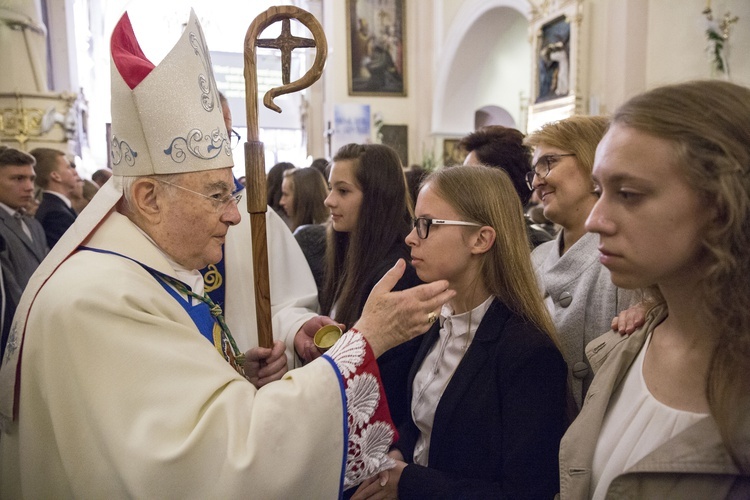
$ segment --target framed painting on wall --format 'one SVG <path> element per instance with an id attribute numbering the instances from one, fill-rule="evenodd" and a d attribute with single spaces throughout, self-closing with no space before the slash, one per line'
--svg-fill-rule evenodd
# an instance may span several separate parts
<path id="1" fill-rule="evenodd" d="M 462 165 L 467 155 L 467 154 L 459 145 L 460 139 L 444 139 L 443 144 L 443 166 L 448 167 Z"/>
<path id="2" fill-rule="evenodd" d="M 527 116 L 527 132 L 533 132 L 546 123 L 566 118 L 575 114 L 583 112 L 583 82 L 579 75 L 583 74 L 581 52 L 583 30 L 583 0 L 550 0 L 543 2 L 532 2 L 533 8 L 530 22 L 532 35 L 532 64 L 531 101 Z"/>
<path id="3" fill-rule="evenodd" d="M 346 0 L 348 63 L 348 85 L 349 95 L 388 96 L 406 96 L 406 65 L 404 0 Z"/>
<path id="4" fill-rule="evenodd" d="M 570 49 L 570 22 L 566 17 L 562 16 L 542 26 L 539 44 L 540 48 L 536 56 L 538 69 L 536 95 L 535 103 L 537 103 L 568 96 L 570 92 L 570 73 L 569 69 Z"/>

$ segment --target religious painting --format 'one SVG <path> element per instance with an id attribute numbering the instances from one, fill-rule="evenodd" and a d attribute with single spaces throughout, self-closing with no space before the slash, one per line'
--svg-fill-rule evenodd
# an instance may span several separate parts
<path id="1" fill-rule="evenodd" d="M 349 95 L 358 95 L 396 97 L 406 96 L 406 62 L 404 0 L 347 0 L 346 5 L 348 60 L 348 85 Z"/>
<path id="2" fill-rule="evenodd" d="M 581 54 L 587 29 L 583 0 L 550 0 L 534 3 L 531 13 L 532 51 L 531 97 L 526 119 L 526 133 L 532 133 L 547 123 L 585 112 L 586 79 L 580 77 L 586 72 L 585 64 L 586 58 Z"/>
<path id="3" fill-rule="evenodd" d="M 403 167 L 409 166 L 408 159 L 408 125 L 383 125 L 380 129 L 380 133 L 382 136 L 382 143 L 391 147 L 397 152 L 401 161 Z"/>
<path id="4" fill-rule="evenodd" d="M 443 144 L 443 166 L 448 167 L 462 165 L 467 155 L 466 151 L 459 146 L 460 139 L 444 139 Z"/>
<path id="5" fill-rule="evenodd" d="M 570 24 L 565 17 L 560 17 L 543 26 L 537 59 L 538 77 L 536 103 L 567 96 L 570 92 Z"/>

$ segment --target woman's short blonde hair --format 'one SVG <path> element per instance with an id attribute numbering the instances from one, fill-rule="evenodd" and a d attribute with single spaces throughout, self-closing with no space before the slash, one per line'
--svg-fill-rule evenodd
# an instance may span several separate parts
<path id="1" fill-rule="evenodd" d="M 577 162 L 583 173 L 587 176 L 591 175 L 597 146 L 606 132 L 610 121 L 608 117 L 600 116 L 573 116 L 566 119 L 549 123 L 527 136 L 525 144 L 535 148 L 541 144 L 560 149 L 575 154 Z"/>

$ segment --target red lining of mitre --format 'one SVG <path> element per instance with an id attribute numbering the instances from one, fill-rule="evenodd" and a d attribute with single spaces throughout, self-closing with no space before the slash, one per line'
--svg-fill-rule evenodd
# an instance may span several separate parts
<path id="1" fill-rule="evenodd" d="M 111 39 L 111 54 L 118 71 L 128 86 L 133 90 L 156 66 L 148 60 L 140 47 L 133 30 L 127 11 L 121 18 L 115 27 Z"/>

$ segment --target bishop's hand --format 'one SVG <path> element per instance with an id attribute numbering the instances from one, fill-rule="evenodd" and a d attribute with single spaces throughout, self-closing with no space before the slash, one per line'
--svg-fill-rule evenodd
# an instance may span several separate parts
<path id="1" fill-rule="evenodd" d="M 455 296 L 455 291 L 448 289 L 448 281 L 441 280 L 396 292 L 391 291 L 403 274 L 406 265 L 403 259 L 399 259 L 395 266 L 388 271 L 373 289 L 364 307 L 363 313 L 354 326 L 366 338 L 376 357 L 381 355 L 388 350 L 427 331 L 436 317 L 442 305 Z"/>
<path id="2" fill-rule="evenodd" d="M 243 364 L 243 368 L 246 378 L 258 389 L 267 384 L 273 381 L 281 379 L 287 371 L 286 345 L 281 341 L 275 341 L 272 348 L 262 348 L 260 347 L 252 348 L 245 353 L 245 360 Z"/>

